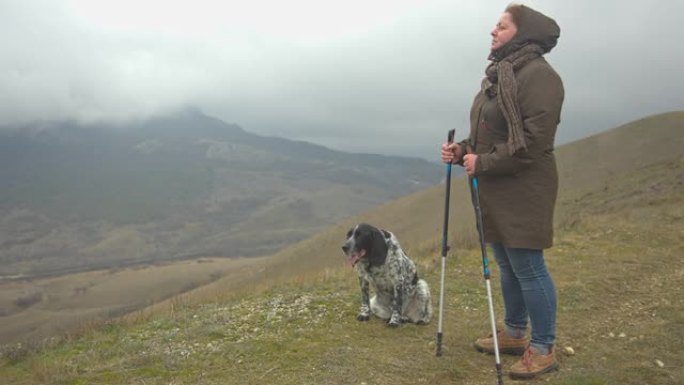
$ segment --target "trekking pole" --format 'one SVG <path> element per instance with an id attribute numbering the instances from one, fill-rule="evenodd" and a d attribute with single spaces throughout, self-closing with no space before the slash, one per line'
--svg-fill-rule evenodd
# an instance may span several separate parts
<path id="1" fill-rule="evenodd" d="M 451 175 L 452 164 L 448 163 L 446 167 L 446 182 L 445 205 L 443 231 L 441 257 L 441 268 L 440 291 L 439 305 L 438 328 L 436 346 L 436 356 L 438 357 L 442 356 L 443 321 L 444 286 L 445 282 L 445 275 L 446 259 L 448 248 L 447 243 L 449 210 Z M 448 137 L 447 142 L 452 144 L 454 137 L 455 129 L 448 130 Z"/>
<path id="2" fill-rule="evenodd" d="M 488 300 L 488 305 L 492 329 L 497 377 L 497 381 L 499 385 L 503 385 L 502 373 L 499 352 L 496 327 L 491 290 L 489 265 L 484 238 L 484 231 L 482 215 L 480 204 L 478 182 L 477 177 L 471 177 L 472 194 L 473 204 L 475 208 L 477 225 L 479 234 L 481 251 L 482 255 L 483 273 L 485 281 Z"/>

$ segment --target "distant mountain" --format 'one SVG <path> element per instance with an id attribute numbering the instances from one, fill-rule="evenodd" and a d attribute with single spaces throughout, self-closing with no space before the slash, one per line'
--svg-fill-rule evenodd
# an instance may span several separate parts
<path id="1" fill-rule="evenodd" d="M 307 237 L 320 228 L 392 199 L 423 189 L 439 182 L 443 175 L 442 166 L 421 159 L 340 152 L 309 143 L 252 134 L 235 125 L 190 110 L 170 116 L 155 118 L 121 127 L 63 122 L 4 128 L 0 133 L 0 276 L 44 274 L 205 255 L 247 256 L 269 254 L 288 244 Z"/>

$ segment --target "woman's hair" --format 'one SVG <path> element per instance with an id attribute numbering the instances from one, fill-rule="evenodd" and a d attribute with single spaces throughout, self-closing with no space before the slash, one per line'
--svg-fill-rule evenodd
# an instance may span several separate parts
<path id="1" fill-rule="evenodd" d="M 516 3 L 512 3 L 507 6 L 508 7 L 504 10 L 511 15 L 512 22 L 518 27 L 519 27 L 519 22 L 521 18 L 521 15 L 523 11 L 523 5 Z"/>

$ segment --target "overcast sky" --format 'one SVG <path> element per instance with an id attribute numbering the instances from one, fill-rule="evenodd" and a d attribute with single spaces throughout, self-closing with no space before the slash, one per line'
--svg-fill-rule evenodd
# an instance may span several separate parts
<path id="1" fill-rule="evenodd" d="M 0 126 L 14 125 L 40 120 L 78 119 L 84 121 L 137 119 L 191 106 L 251 132 L 313 142 L 344 151 L 416 156 L 438 161 L 438 149 L 449 128 L 456 128 L 458 139 L 467 135 L 469 105 L 479 86 L 487 60 L 491 29 L 509 1 L 367 0 L 328 1 L 324 0 L 192 0 L 0 0 Z M 684 109 L 683 36 L 684 0 L 619 1 L 615 0 L 540 0 L 522 2 L 556 19 L 562 29 L 558 45 L 547 57 L 565 82 L 566 98 L 556 143 L 571 141 L 655 113 Z"/>

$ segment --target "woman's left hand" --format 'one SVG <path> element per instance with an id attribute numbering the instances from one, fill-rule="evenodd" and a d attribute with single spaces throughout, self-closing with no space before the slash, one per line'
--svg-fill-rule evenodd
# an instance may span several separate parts
<path id="1" fill-rule="evenodd" d="M 464 168 L 467 174 L 472 177 L 475 173 L 476 162 L 478 157 L 478 155 L 474 154 L 466 154 L 463 158 L 463 162 Z"/>

